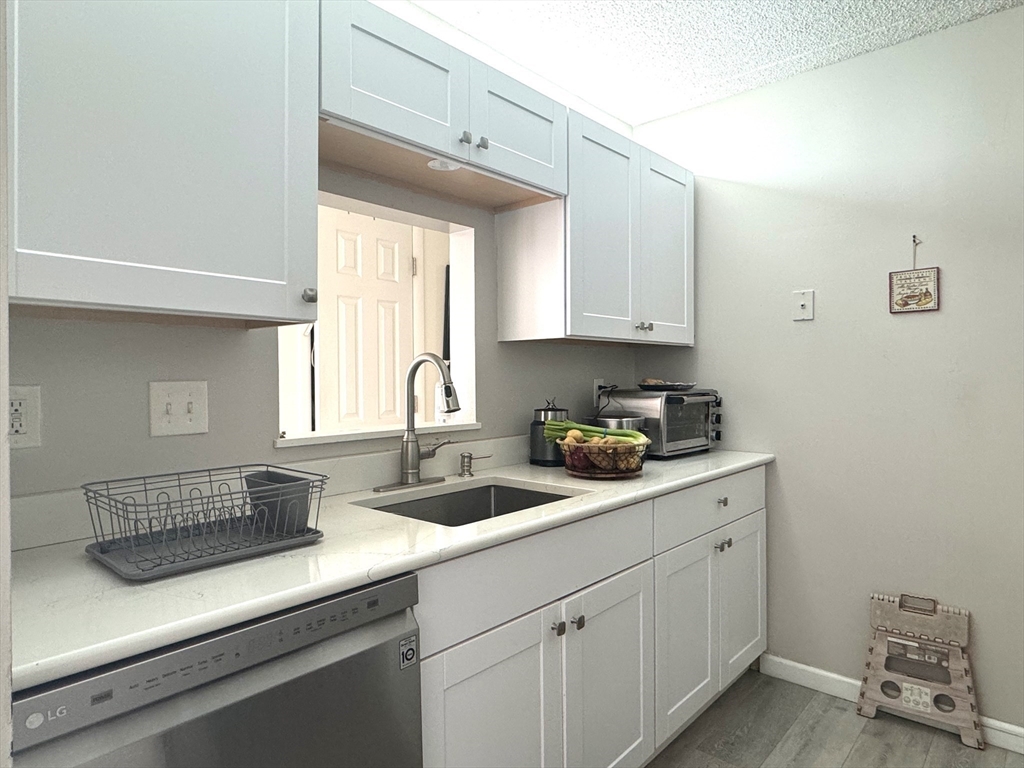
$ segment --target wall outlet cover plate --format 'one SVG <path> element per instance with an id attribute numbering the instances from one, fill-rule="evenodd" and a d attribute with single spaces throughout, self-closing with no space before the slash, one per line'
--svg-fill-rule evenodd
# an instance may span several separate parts
<path id="1" fill-rule="evenodd" d="M 10 386 L 9 391 L 9 407 L 8 430 L 10 448 L 15 449 L 37 447 L 41 447 L 41 386 Z"/>
<path id="2" fill-rule="evenodd" d="M 204 433 L 208 433 L 208 402 L 206 381 L 175 381 L 171 382 L 150 382 L 150 434 L 152 437 Z"/>
<path id="3" fill-rule="evenodd" d="M 793 300 L 792 319 L 795 321 L 810 320 L 814 320 L 814 289 L 793 291 Z"/>

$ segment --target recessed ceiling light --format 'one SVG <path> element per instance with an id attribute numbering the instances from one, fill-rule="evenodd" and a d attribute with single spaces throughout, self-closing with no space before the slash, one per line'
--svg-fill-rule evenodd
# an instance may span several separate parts
<path id="1" fill-rule="evenodd" d="M 430 169 L 448 172 L 457 170 L 463 167 L 462 165 L 456 162 L 440 158 L 436 158 L 430 160 L 427 164 Z"/>

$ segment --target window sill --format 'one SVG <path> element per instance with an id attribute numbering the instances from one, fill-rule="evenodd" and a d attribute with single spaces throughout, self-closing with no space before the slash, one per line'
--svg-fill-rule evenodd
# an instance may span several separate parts
<path id="1" fill-rule="evenodd" d="M 275 439 L 274 444 L 275 448 L 283 448 L 349 442 L 404 436 L 405 430 L 404 426 L 390 426 L 378 428 L 355 431 L 321 434 L 309 434 Z M 417 426 L 416 431 L 418 435 L 478 430 L 483 426 L 477 422 L 470 423 L 430 424 Z"/>

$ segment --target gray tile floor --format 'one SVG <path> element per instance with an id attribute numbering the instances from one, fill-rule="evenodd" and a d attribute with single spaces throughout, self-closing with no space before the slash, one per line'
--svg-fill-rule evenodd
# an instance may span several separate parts
<path id="1" fill-rule="evenodd" d="M 954 734 L 881 712 L 873 720 L 856 715 L 855 704 L 752 671 L 745 674 L 650 764 L 649 768 L 816 768 L 1024 768 L 1024 756 L 988 745 L 983 752 L 964 746 Z"/>

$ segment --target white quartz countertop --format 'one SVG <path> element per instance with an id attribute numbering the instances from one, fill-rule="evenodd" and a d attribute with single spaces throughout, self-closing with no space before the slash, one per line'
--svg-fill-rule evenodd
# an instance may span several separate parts
<path id="1" fill-rule="evenodd" d="M 560 468 L 544 468 L 521 464 L 475 472 L 478 478 L 501 477 L 525 485 L 540 483 L 586 489 L 589 493 L 456 528 L 448 528 L 355 505 L 351 502 L 374 496 L 370 490 L 323 498 L 318 525 L 325 535 L 317 544 L 144 583 L 127 582 L 84 553 L 84 540 L 20 551 L 13 553 L 12 608 L 14 690 L 25 689 L 248 620 L 614 509 L 773 461 L 773 454 L 714 451 L 671 461 L 647 461 L 641 477 L 620 481 L 590 481 L 571 478 Z M 467 481 L 450 476 L 443 487 L 454 488 Z"/>

